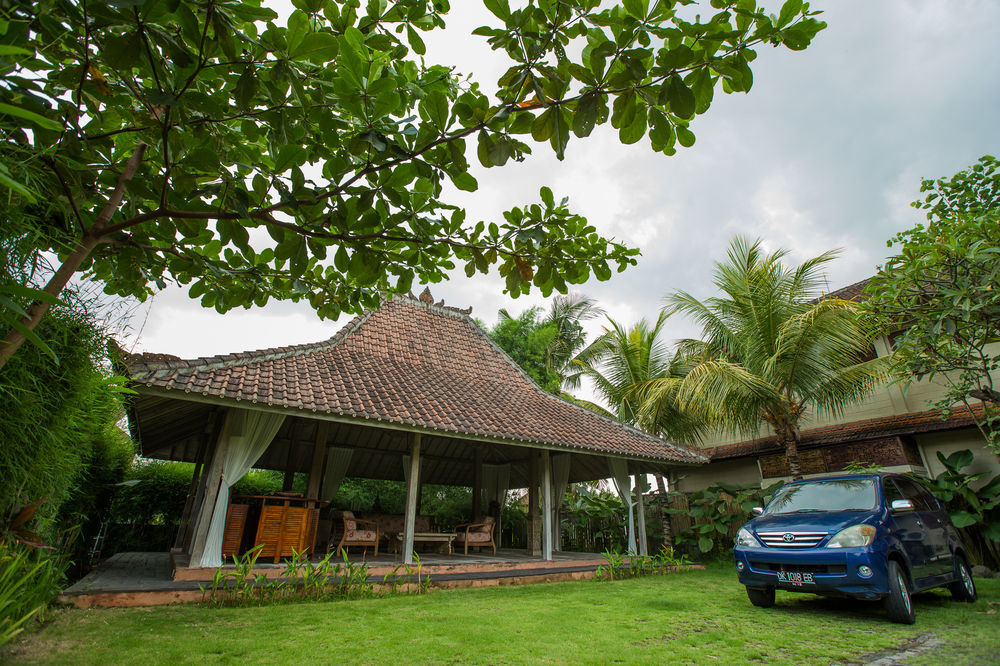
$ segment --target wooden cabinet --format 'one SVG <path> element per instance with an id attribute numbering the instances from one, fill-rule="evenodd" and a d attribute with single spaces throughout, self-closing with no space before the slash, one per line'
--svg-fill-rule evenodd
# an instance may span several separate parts
<path id="1" fill-rule="evenodd" d="M 259 519 L 247 504 L 231 504 L 228 512 L 223 544 L 223 556 L 234 556 L 245 550 L 240 544 L 246 531 L 253 528 L 255 534 L 253 546 L 263 545 L 258 557 L 262 560 L 269 557 L 275 564 L 283 557 L 291 557 L 293 553 L 307 551 L 311 556 L 314 547 L 319 519 L 319 505 L 326 502 L 313 498 L 278 495 L 274 496 L 236 496 L 240 500 L 259 500 Z"/>

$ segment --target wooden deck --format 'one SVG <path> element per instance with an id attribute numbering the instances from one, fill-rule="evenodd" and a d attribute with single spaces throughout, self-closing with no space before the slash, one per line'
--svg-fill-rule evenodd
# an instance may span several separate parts
<path id="1" fill-rule="evenodd" d="M 160 605 L 201 601 L 202 597 L 200 586 L 211 580 L 216 572 L 215 568 L 188 567 L 184 558 L 165 553 L 118 553 L 60 595 L 60 601 L 80 608 Z M 603 556 L 590 553 L 556 552 L 550 562 L 528 555 L 523 550 L 500 549 L 495 556 L 490 552 L 479 554 L 450 554 L 426 553 L 420 554 L 421 573 L 430 577 L 431 587 L 469 587 L 592 579 L 598 567 L 605 563 Z M 397 555 L 380 553 L 378 557 L 351 553 L 351 562 L 367 562 L 369 566 L 369 582 L 383 584 L 385 574 L 402 573 Z M 279 577 L 284 570 L 284 564 L 259 563 L 254 570 L 269 577 Z"/>

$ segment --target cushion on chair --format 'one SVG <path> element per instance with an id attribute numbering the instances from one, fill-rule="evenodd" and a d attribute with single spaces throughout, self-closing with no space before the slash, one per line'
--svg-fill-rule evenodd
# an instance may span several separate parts
<path id="1" fill-rule="evenodd" d="M 473 531 L 468 534 L 468 543 L 484 542 L 489 543 L 492 539 L 491 534 L 487 532 Z M 462 536 L 464 537 L 464 533 Z"/>
<path id="2" fill-rule="evenodd" d="M 377 534 L 375 530 L 360 530 L 352 528 L 347 530 L 345 541 L 374 541 Z"/>
<path id="3" fill-rule="evenodd" d="M 355 515 L 350 511 L 343 511 L 342 515 L 344 522 L 344 529 L 349 532 L 356 529 Z"/>

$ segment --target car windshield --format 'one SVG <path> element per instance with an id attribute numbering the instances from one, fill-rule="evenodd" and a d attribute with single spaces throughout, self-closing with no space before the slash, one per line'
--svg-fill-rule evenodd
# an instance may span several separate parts
<path id="1" fill-rule="evenodd" d="M 795 513 L 838 511 L 859 511 L 875 509 L 876 503 L 876 493 L 874 479 L 857 479 L 826 480 L 783 486 L 767 506 L 764 515 Z"/>

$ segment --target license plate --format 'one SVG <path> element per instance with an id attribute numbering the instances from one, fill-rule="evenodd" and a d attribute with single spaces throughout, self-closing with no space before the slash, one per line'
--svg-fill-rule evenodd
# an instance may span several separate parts
<path id="1" fill-rule="evenodd" d="M 812 573 L 793 572 L 783 571 L 778 571 L 778 582 L 782 583 L 786 583 L 794 586 L 798 586 L 812 584 L 816 584 Z"/>

